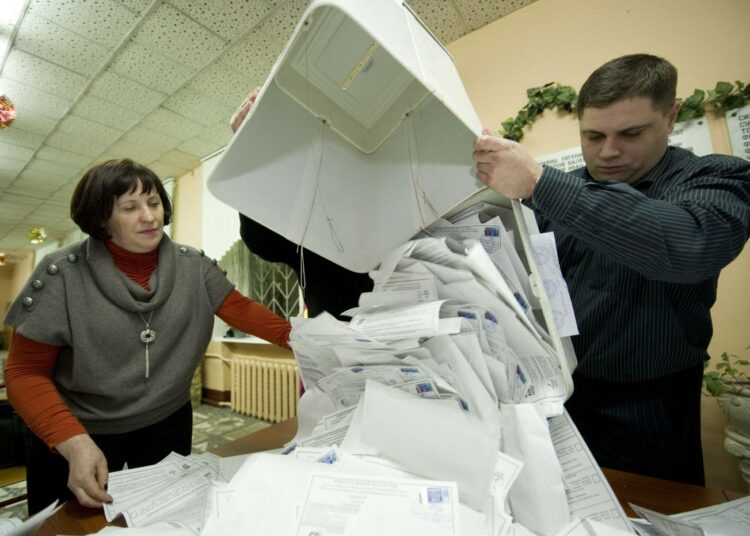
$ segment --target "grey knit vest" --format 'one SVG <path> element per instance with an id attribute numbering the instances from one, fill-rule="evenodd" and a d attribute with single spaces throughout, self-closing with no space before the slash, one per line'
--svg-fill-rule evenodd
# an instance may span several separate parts
<path id="1" fill-rule="evenodd" d="M 165 236 L 159 245 L 159 261 L 146 290 L 132 281 L 117 268 L 103 241 L 91 238 L 49 254 L 40 263 L 7 314 L 4 321 L 30 340 L 62 347 L 54 375 L 55 384 L 66 403 L 90 433 L 123 433 L 153 424 L 167 417 L 188 401 L 191 378 L 211 337 L 214 314 L 233 287 L 215 263 L 192 248 L 177 245 Z M 148 320 L 157 337 L 149 346 L 149 373 L 146 379 L 145 345 L 139 338 Z"/>

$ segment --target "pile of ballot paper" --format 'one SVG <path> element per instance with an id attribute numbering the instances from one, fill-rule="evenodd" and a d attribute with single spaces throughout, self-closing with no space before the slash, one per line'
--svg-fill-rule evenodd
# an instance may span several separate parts
<path id="1" fill-rule="evenodd" d="M 513 222 L 503 208 L 481 206 L 434 224 L 388 256 L 372 274 L 374 290 L 361 296 L 359 307 L 348 312 L 352 321 L 342 322 L 325 313 L 313 319 L 294 319 L 291 342 L 306 389 L 298 408 L 299 429 L 294 439 L 280 451 L 228 458 L 205 455 L 184 457 L 173 454 L 155 466 L 111 473 L 108 489 L 116 501 L 104 507 L 108 521 L 121 514 L 137 534 L 189 534 L 216 536 L 255 534 L 266 536 L 387 535 L 604 535 L 636 532 L 562 405 L 570 393 L 568 373 L 545 328 L 527 271 L 514 245 Z M 680 527 L 694 534 L 711 534 L 692 522 L 701 519 L 716 522 L 713 512 L 696 514 L 680 522 L 640 508 L 636 510 L 654 525 L 637 525 L 642 532 Z M 551 310 L 562 311 L 554 320 L 558 332 L 575 328 L 566 293 L 561 291 Z M 554 243 L 543 237 L 535 245 L 537 265 L 554 265 Z M 545 272 L 543 280 L 564 286 L 558 269 Z M 749 498 L 734 511 L 750 508 Z"/>

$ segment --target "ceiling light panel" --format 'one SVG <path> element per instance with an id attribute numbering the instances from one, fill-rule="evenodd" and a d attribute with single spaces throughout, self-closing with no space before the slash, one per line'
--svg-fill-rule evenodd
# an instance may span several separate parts
<path id="1" fill-rule="evenodd" d="M 30 10 L 24 18 L 19 30 L 14 44 L 16 48 L 78 73 L 89 76 L 97 72 L 107 59 L 111 50 L 66 29 L 44 18 L 34 15 L 34 11 Z"/>
<path id="2" fill-rule="evenodd" d="M 180 64 L 132 40 L 122 50 L 110 66 L 111 69 L 154 90 L 167 94 L 174 92 L 198 71 Z"/>
<path id="3" fill-rule="evenodd" d="M 3 76 L 50 94 L 55 95 L 69 101 L 76 97 L 86 85 L 88 81 L 86 77 L 72 71 L 26 53 L 14 47 L 9 54 L 2 72 Z"/>
<path id="4" fill-rule="evenodd" d="M 141 110 L 127 109 L 118 105 L 93 95 L 84 95 L 72 110 L 74 114 L 114 128 L 125 130 L 129 129 L 147 115 L 150 110 Z"/>
<path id="5" fill-rule="evenodd" d="M 272 11 L 274 5 L 263 0 L 256 0 L 251 2 L 239 0 L 218 2 L 214 0 L 169 0 L 169 3 L 187 15 L 227 41 L 234 41 L 255 25 Z"/>
<path id="6" fill-rule="evenodd" d="M 89 92 L 93 95 L 109 101 L 122 107 L 146 113 L 152 111 L 166 96 L 161 93 L 148 88 L 134 81 L 111 71 L 106 71 L 97 79 L 91 87 Z"/>
<path id="7" fill-rule="evenodd" d="M 219 55 L 227 47 L 227 42 L 167 4 L 161 4 L 150 14 L 142 26 L 132 38 L 137 41 L 188 67 L 200 68 L 207 64 Z"/>
<path id="8" fill-rule="evenodd" d="M 108 49 L 114 49 L 122 40 L 131 28 L 138 20 L 138 14 L 128 9 L 120 3 L 114 0 L 34 0 L 30 7 L 29 12 L 33 14 L 40 14 L 61 27 L 74 32 Z"/>

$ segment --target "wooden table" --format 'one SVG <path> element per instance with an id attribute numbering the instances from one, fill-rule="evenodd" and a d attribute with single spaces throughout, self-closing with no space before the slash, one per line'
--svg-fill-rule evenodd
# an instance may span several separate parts
<path id="1" fill-rule="evenodd" d="M 723 503 L 743 496 L 742 494 L 653 478 L 605 468 L 602 470 L 628 516 L 637 517 L 627 504 L 631 502 L 643 507 L 666 514 L 673 514 Z M 88 509 L 75 502 L 68 502 L 53 516 L 34 532 L 35 536 L 78 535 L 94 533 L 102 529 L 107 524 L 101 510 Z M 296 419 L 291 419 L 238 439 L 212 450 L 216 454 L 223 457 L 278 448 L 291 439 L 296 432 L 297 426 Z"/>

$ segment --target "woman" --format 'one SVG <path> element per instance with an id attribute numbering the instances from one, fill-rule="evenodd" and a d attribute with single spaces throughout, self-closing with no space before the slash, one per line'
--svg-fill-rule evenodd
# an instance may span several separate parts
<path id="1" fill-rule="evenodd" d="M 34 434 L 27 443 L 27 477 L 29 514 L 37 512 L 56 499 L 75 498 L 84 506 L 97 507 L 113 498 L 106 492 L 109 467 L 119 471 L 126 462 L 129 468 L 157 463 L 171 451 L 187 455 L 191 449 L 192 417 L 188 387 L 212 334 L 214 313 L 232 326 L 288 349 L 289 323 L 236 291 L 219 267 L 199 251 L 173 243 L 163 232 L 172 215 L 171 204 L 159 178 L 149 169 L 128 159 L 108 161 L 85 172 L 71 199 L 71 217 L 90 238 L 54 252 L 43 259 L 8 312 L 5 322 L 14 328 L 6 371 L 8 398 Z"/>

